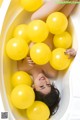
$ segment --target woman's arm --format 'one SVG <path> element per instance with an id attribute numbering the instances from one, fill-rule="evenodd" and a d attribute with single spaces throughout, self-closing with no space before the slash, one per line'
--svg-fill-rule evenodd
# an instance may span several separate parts
<path id="1" fill-rule="evenodd" d="M 75 7 L 77 5 L 75 4 L 66 4 L 68 5 L 64 4 L 57 3 L 57 0 L 54 1 L 54 0 L 51 1 L 46 3 L 39 9 L 34 13 L 32 15 L 31 20 L 38 19 L 44 19 L 48 17 L 48 15 L 52 13 L 52 12 L 59 11 L 63 13 L 68 17 L 71 13 Z M 60 1 L 58 2 L 62 1 L 61 2 L 66 0 L 58 0 Z M 79 0 L 73 0 L 71 1 L 76 1 L 76 2 Z"/>
<path id="2" fill-rule="evenodd" d="M 53 36 L 50 32 L 47 38 L 44 42 L 44 43 L 48 45 L 51 50 L 51 52 L 54 48 L 53 43 Z"/>
<path id="3" fill-rule="evenodd" d="M 58 0 L 53 0 L 51 1 L 46 3 L 39 9 L 34 13 L 33 14 L 31 18 L 31 20 L 38 19 L 44 19 L 50 14 L 53 12 L 58 11 L 62 8 L 63 8 L 64 4 L 59 4 L 55 2 Z M 65 0 L 61 0 L 59 1 L 63 1 Z"/>
<path id="4" fill-rule="evenodd" d="M 51 63 L 48 63 L 42 66 L 44 67 L 42 67 L 44 74 L 49 78 L 53 78 L 57 77 L 58 71 L 59 70 L 55 70 L 50 64 Z"/>
<path id="5" fill-rule="evenodd" d="M 65 14 L 67 18 L 69 15 L 70 15 L 74 8 L 75 8 L 76 4 L 70 4 L 66 5 L 59 11 Z"/>

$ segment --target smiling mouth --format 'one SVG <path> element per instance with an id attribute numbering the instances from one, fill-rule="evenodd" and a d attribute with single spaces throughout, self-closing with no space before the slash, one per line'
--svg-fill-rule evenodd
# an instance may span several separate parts
<path id="1" fill-rule="evenodd" d="M 38 79 L 40 80 L 45 80 L 45 77 L 43 76 Z"/>

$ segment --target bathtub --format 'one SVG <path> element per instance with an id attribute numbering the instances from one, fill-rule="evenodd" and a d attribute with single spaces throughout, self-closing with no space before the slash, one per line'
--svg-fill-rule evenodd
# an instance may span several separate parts
<path id="1" fill-rule="evenodd" d="M 10 94 L 12 90 L 11 81 L 11 77 L 13 73 L 17 70 L 16 63 L 8 58 L 5 51 L 5 46 L 7 42 L 12 36 L 13 29 L 17 26 L 16 25 L 23 23 L 28 23 L 30 19 L 31 14 L 23 10 L 19 5 L 19 0 L 12 0 L 10 3 L 10 0 L 6 0 L 8 1 L 8 3 L 7 5 L 5 1 L 3 4 L 4 7 L 6 5 L 4 16 L 2 16 L 2 25 L 0 28 L 1 32 L 0 49 L 0 104 L 1 104 L 0 108 L 0 112 L 5 112 L 7 111 L 9 115 L 9 120 L 27 120 L 26 118 L 25 111 L 18 110 L 11 104 L 10 95 Z M 71 15 L 69 19 L 69 25 L 68 29 L 69 31 L 72 35 L 73 39 L 73 43 L 72 47 L 76 49 L 77 50 L 77 54 L 69 68 L 69 69 L 63 72 L 60 72 L 57 78 L 57 80 L 54 80 L 54 82 L 57 87 L 60 91 L 61 95 L 61 99 L 58 111 L 57 112 L 54 116 L 51 116 L 50 120 L 80 120 L 80 74 L 79 70 L 80 62 L 80 37 L 79 33 L 80 29 L 80 9 L 79 11 L 80 5 L 78 5 L 75 9 Z"/>

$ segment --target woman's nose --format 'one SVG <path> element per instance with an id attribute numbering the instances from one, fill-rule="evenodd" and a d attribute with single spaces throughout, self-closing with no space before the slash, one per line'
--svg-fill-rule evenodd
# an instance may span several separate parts
<path id="1" fill-rule="evenodd" d="M 41 83 L 42 84 L 46 84 L 48 82 L 46 80 L 42 80 Z"/>

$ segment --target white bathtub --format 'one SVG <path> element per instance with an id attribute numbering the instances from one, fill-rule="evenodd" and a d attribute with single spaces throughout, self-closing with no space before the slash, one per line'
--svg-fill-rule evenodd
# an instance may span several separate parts
<path id="1" fill-rule="evenodd" d="M 54 116 L 51 117 L 51 120 L 80 120 L 80 74 L 79 70 L 80 62 L 80 37 L 79 33 L 80 29 L 80 12 L 79 8 L 80 6 L 78 5 L 75 10 L 72 14 L 69 20 L 69 28 L 68 28 L 73 37 L 73 49 L 74 47 L 77 51 L 77 54 L 71 65 L 69 69 L 63 73 L 60 72 L 58 77 L 56 81 L 54 81 L 56 85 L 60 91 L 61 95 L 61 99 L 59 108 L 57 112 Z M 0 50 L 0 101 L 3 106 L 2 110 L 0 107 L 0 111 L 3 112 L 8 111 L 9 115 L 9 120 L 26 120 L 25 111 L 21 112 L 21 110 L 17 110 L 11 103 L 10 98 L 10 94 L 12 89 L 11 84 L 11 76 L 16 70 L 16 62 L 13 61 L 8 58 L 5 52 L 5 47 L 6 43 L 12 36 L 13 28 L 14 30 L 15 26 L 21 23 L 26 23 L 28 22 L 30 17 L 30 13 L 27 12 L 22 10 L 19 6 L 19 0 L 12 0 L 7 11 L 3 24 L 1 32 L 2 31 L 0 45 L 1 43 Z"/>

